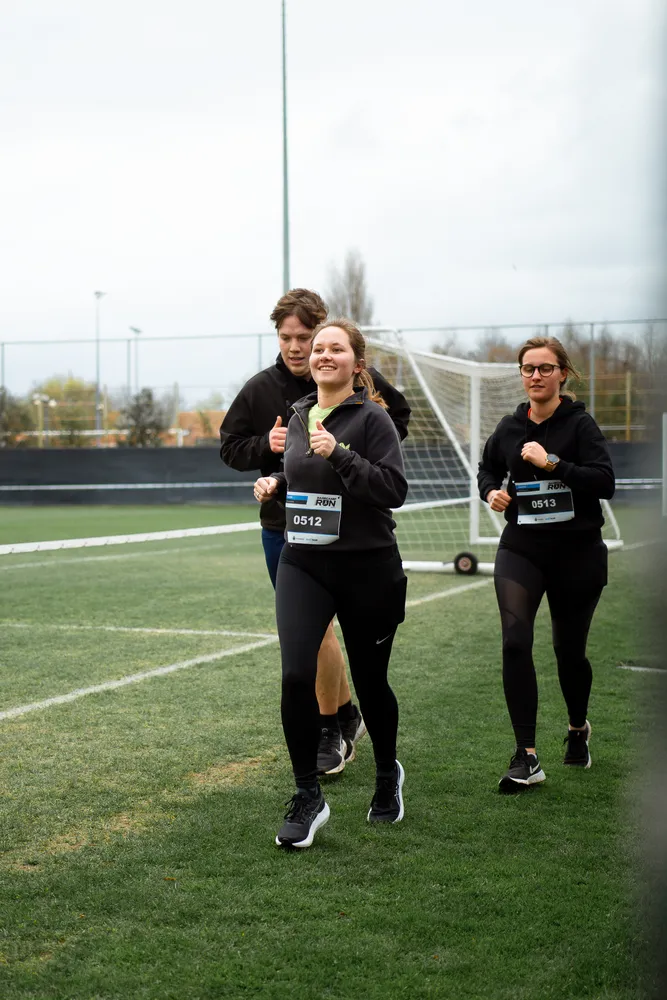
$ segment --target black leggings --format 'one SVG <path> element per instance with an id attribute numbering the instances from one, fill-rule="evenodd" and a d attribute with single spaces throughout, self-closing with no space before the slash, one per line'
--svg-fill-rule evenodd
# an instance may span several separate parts
<path id="1" fill-rule="evenodd" d="M 566 541 L 552 547 L 536 538 L 534 552 L 520 551 L 501 542 L 496 558 L 494 579 L 502 626 L 502 651 L 504 692 L 518 747 L 534 747 L 538 698 L 537 682 L 532 654 L 534 621 L 542 598 L 546 592 L 551 615 L 553 645 L 557 660 L 559 681 L 572 727 L 584 727 L 592 681 L 592 669 L 586 654 L 586 643 L 592 618 L 606 580 L 606 547 L 602 541 L 576 547 Z"/>
<path id="2" fill-rule="evenodd" d="M 328 625 L 336 613 L 342 630 L 357 698 L 373 745 L 377 769 L 381 771 L 392 769 L 395 761 L 399 706 L 386 678 L 393 640 L 397 626 L 404 618 L 406 583 L 400 556 L 395 546 L 364 552 L 327 552 L 286 544 L 281 554 L 277 575 L 276 608 L 282 659 L 282 722 L 297 785 L 301 787 L 313 785 L 317 779 L 317 753 L 320 737 L 320 715 L 315 690 L 318 652 Z"/>

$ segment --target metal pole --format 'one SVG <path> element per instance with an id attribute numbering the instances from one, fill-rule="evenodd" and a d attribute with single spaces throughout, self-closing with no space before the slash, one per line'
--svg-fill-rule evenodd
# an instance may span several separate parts
<path id="1" fill-rule="evenodd" d="M 135 335 L 135 342 L 134 340 L 135 348 L 135 393 L 139 393 L 139 384 L 138 361 L 138 337 L 142 332 L 140 328 L 130 326 L 129 328 Z M 129 363 L 128 365 L 128 372 L 129 370 Z M 129 384 L 129 378 L 128 380 L 128 386 Z"/>
<path id="2" fill-rule="evenodd" d="M 0 346 L 0 387 L 5 388 L 5 343 L 3 342 Z"/>
<path id="3" fill-rule="evenodd" d="M 631 425 L 632 403 L 632 372 L 628 369 L 625 375 L 625 441 L 631 441 Z"/>
<path id="4" fill-rule="evenodd" d="M 595 335 L 595 323 L 590 323 L 590 375 L 589 379 L 590 385 L 589 411 L 591 416 L 595 417 L 595 401 L 596 379 Z"/>
<path id="5" fill-rule="evenodd" d="M 662 516 L 667 518 L 667 413 L 663 413 L 662 418 Z"/>
<path id="6" fill-rule="evenodd" d="M 470 512 L 469 524 L 470 534 L 469 540 L 471 545 L 476 544 L 480 536 L 479 516 L 480 512 L 480 502 L 477 484 L 477 474 L 480 457 L 481 437 L 481 381 L 479 375 L 473 375 L 470 379 Z"/>
<path id="7" fill-rule="evenodd" d="M 95 291 L 94 294 L 96 300 L 95 321 L 96 365 L 95 392 L 95 430 L 97 431 L 96 444 L 100 448 L 101 440 L 100 433 L 101 425 L 100 402 L 100 300 L 106 294 L 102 291 Z"/>
<path id="8" fill-rule="evenodd" d="M 289 229 L 288 178 L 288 152 L 287 119 L 286 63 L 286 1 L 282 0 L 282 114 L 283 136 L 283 294 L 290 289 L 290 262 Z"/>
<path id="9" fill-rule="evenodd" d="M 131 378 L 131 340 L 128 338 L 126 342 L 126 375 L 127 393 L 128 403 L 132 395 Z"/>

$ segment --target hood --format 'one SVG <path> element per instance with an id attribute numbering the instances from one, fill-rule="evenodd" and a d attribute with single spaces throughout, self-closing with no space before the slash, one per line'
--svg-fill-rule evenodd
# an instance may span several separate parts
<path id="1" fill-rule="evenodd" d="M 293 406 L 294 411 L 301 415 L 317 403 L 317 391 L 314 391 L 296 401 Z M 367 388 L 363 387 L 355 391 L 355 392 L 340 403 L 339 406 L 352 405 L 359 405 L 366 401 L 368 397 Z"/>
<path id="2" fill-rule="evenodd" d="M 558 407 L 548 420 L 552 422 L 556 422 L 570 417 L 576 414 L 581 414 L 587 410 L 583 401 L 573 400 L 567 396 L 563 396 Z M 530 401 L 526 400 L 518 405 L 514 413 L 514 417 L 524 423 L 528 418 L 528 411 L 530 407 Z"/>

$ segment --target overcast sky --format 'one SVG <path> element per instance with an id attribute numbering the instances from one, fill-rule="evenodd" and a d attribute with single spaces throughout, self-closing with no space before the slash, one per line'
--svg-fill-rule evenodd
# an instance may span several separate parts
<path id="1" fill-rule="evenodd" d="M 364 256 L 377 320 L 402 327 L 638 318 L 656 315 L 664 213 L 657 197 L 664 135 L 659 130 L 665 14 L 657 0 L 467 0 L 287 0 L 292 284 L 326 291 L 328 269 L 354 247 Z M 0 42 L 0 122 L 4 139 L 0 257 L 0 341 L 92 337 L 95 329 L 94 289 L 105 290 L 100 313 L 102 338 L 126 338 L 131 324 L 146 337 L 267 331 L 270 310 L 282 290 L 281 0 L 2 0 Z M 256 341 L 194 342 L 140 347 L 141 383 L 192 385 L 191 398 L 206 396 L 206 387 L 225 389 L 257 369 Z M 94 349 L 90 347 L 5 348 L 6 383 L 16 393 L 57 370 L 94 379 Z M 126 378 L 125 346 L 102 345 L 102 381 L 119 386 Z M 270 363 L 274 344 L 266 338 L 261 360 Z"/>

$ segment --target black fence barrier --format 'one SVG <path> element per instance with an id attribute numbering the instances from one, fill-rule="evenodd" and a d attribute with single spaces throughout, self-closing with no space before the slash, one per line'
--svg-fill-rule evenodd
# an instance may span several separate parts
<path id="1" fill-rule="evenodd" d="M 179 448 L 136 449 L 97 448 L 0 450 L 0 505 L 97 504 L 187 504 L 254 503 L 252 488 L 259 471 L 237 472 L 222 464 L 216 447 L 185 447 Z M 652 443 L 613 442 L 609 445 L 617 478 L 621 480 L 658 480 L 662 474 L 660 445 Z M 617 492 L 617 499 L 623 501 L 659 499 L 660 489 L 629 489 Z"/>

